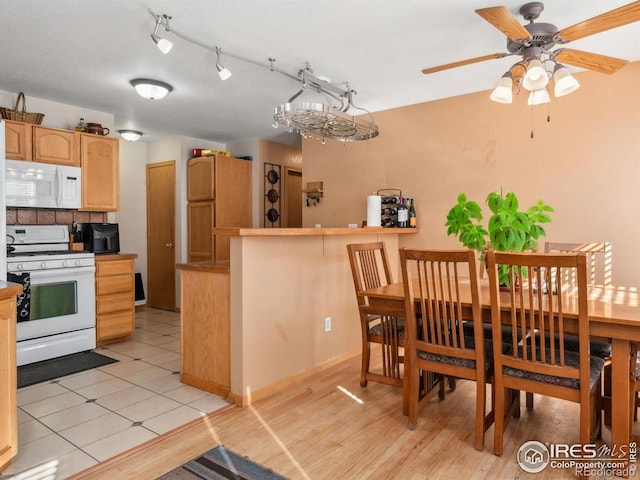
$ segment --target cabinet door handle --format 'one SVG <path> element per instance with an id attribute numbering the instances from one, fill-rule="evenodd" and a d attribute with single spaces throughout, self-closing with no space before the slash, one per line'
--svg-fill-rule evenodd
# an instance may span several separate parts
<path id="1" fill-rule="evenodd" d="M 165 246 L 168 248 L 173 248 L 173 244 L 170 242 L 171 243 L 167 243 Z"/>

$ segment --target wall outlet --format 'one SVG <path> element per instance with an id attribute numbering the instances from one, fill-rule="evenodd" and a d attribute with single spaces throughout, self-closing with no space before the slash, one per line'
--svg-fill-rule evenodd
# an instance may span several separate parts
<path id="1" fill-rule="evenodd" d="M 324 331 L 327 332 L 331 331 L 331 317 L 325 317 L 324 322 Z"/>

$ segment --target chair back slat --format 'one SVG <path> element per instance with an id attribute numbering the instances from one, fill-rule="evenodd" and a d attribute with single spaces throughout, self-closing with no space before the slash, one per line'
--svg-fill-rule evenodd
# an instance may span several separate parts
<path id="1" fill-rule="evenodd" d="M 362 291 L 393 283 L 386 246 L 385 242 L 368 242 L 370 243 L 352 244 L 347 245 L 348 254 L 356 293 L 360 305 L 365 305 L 367 302 L 366 298 L 361 295 Z"/>

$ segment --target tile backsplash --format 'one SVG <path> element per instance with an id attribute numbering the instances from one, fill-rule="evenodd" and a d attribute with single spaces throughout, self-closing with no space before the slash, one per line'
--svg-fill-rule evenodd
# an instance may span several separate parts
<path id="1" fill-rule="evenodd" d="M 102 223 L 107 222 L 107 212 L 89 212 L 74 210 L 41 209 L 27 208 L 6 208 L 6 225 L 53 225 L 53 224 L 66 225 L 70 228 L 73 222 L 78 223 Z"/>

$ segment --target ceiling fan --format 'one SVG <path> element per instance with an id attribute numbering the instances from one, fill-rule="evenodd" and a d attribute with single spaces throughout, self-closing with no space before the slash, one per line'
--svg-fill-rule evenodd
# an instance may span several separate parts
<path id="1" fill-rule="evenodd" d="M 562 45 L 578 39 L 635 22 L 640 20 L 640 0 L 631 3 L 560 30 L 554 25 L 547 23 L 535 23 L 545 7 L 541 2 L 527 3 L 520 8 L 519 13 L 530 23 L 523 26 L 503 5 L 475 10 L 479 15 L 507 36 L 507 52 L 497 53 L 423 69 L 422 73 L 429 74 L 466 65 L 513 55 L 521 56 L 522 60 L 513 65 L 505 75 L 513 79 L 513 88 L 522 83 L 532 64 L 551 62 L 558 68 L 559 62 L 607 74 L 615 73 L 629 61 L 603 55 L 567 48 L 551 49 L 558 45 Z M 532 91 L 537 89 L 523 84 L 525 88 Z"/>

